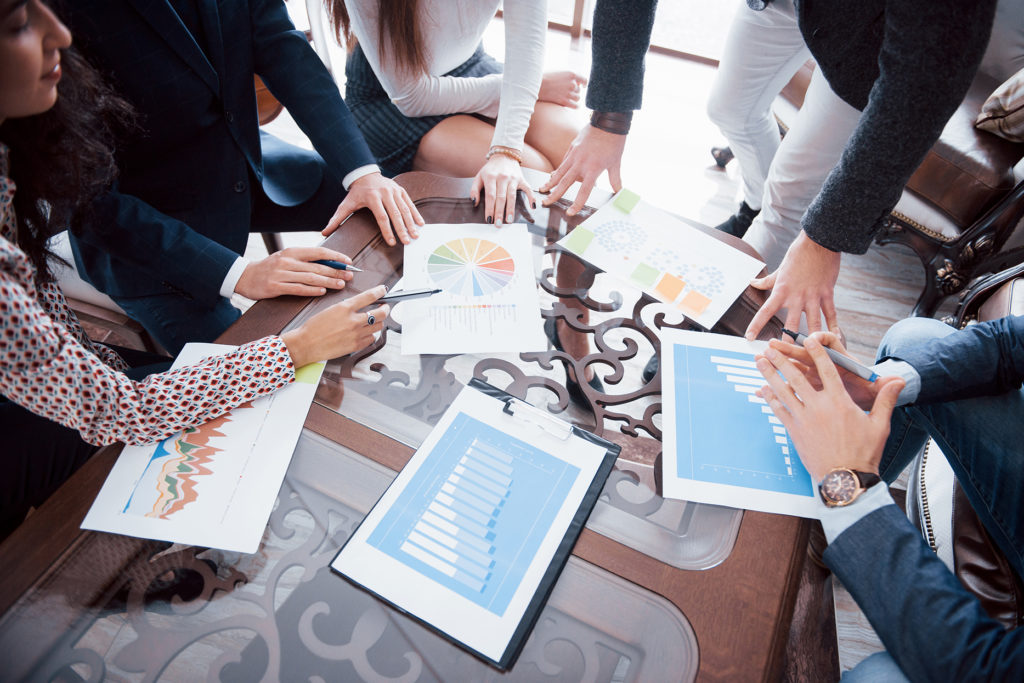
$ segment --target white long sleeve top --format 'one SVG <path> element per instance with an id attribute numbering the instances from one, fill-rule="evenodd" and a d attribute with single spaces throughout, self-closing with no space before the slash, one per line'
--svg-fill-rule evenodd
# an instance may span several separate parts
<path id="1" fill-rule="evenodd" d="M 420 0 L 420 17 L 427 67 L 426 74 L 412 74 L 398 67 L 386 52 L 383 64 L 378 49 L 378 0 L 345 0 L 350 18 L 352 32 L 361 45 L 367 60 L 387 94 L 402 113 L 409 117 L 462 113 L 475 113 L 496 119 L 496 130 L 491 143 L 521 150 L 542 79 L 547 0 L 506 0 L 503 10 L 505 41 L 504 73 L 477 77 L 451 77 L 442 75 L 459 66 L 472 56 L 488 24 L 501 4 L 500 0 Z"/>

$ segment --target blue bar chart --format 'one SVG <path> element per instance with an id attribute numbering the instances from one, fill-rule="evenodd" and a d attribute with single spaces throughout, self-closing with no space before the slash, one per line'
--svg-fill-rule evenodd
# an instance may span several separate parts
<path id="1" fill-rule="evenodd" d="M 673 347 L 676 389 L 677 469 L 678 476 L 706 482 L 735 485 L 788 494 L 813 495 L 810 476 L 800 462 L 785 429 L 765 401 L 755 394 L 766 383 L 750 355 L 692 346 L 677 345 Z"/>
<path id="2" fill-rule="evenodd" d="M 392 508 L 366 540 L 369 544 L 499 616 L 506 608 L 543 537 L 579 472 L 577 468 L 460 412 L 449 431 L 450 440 L 435 447 L 430 464 L 423 465 L 405 489 L 404 504 Z"/>

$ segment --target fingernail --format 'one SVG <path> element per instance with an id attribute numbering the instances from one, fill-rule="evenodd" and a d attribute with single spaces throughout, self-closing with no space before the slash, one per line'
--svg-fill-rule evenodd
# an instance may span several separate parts
<path id="1" fill-rule="evenodd" d="M 753 341 L 756 337 L 751 333 L 746 333 L 745 335 L 745 339 L 749 341 Z"/>
<path id="2" fill-rule="evenodd" d="M 325 289 L 327 288 L 319 288 L 320 294 L 325 294 L 327 290 Z"/>
<path id="3" fill-rule="evenodd" d="M 532 203 L 532 208 L 535 209 L 537 208 L 537 203 L 538 202 L 534 201 Z"/>
<path id="4" fill-rule="evenodd" d="M 339 287 L 344 287 L 346 283 L 346 281 L 344 280 L 339 280 L 341 279 L 337 280 L 337 283 Z"/>
<path id="5" fill-rule="evenodd" d="M 515 215 L 511 214 L 506 217 L 506 221 L 510 223 L 514 221 L 514 216 Z"/>
<path id="6" fill-rule="evenodd" d="M 489 224 L 493 223 L 493 217 L 491 216 L 487 216 L 487 223 Z"/>

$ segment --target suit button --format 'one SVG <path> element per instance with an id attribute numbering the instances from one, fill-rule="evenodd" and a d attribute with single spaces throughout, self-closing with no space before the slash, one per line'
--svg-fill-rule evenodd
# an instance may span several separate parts
<path id="1" fill-rule="evenodd" d="M 228 111 L 225 112 L 225 117 L 228 123 L 233 123 L 234 121 L 234 117 L 232 112 Z"/>
<path id="2" fill-rule="evenodd" d="M 239 181 L 234 184 L 233 188 L 235 192 L 239 193 L 243 193 L 246 189 L 246 185 L 244 181 Z"/>

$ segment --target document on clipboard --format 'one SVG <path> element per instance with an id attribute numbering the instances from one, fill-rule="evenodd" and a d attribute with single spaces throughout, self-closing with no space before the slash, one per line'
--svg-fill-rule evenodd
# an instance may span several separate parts
<path id="1" fill-rule="evenodd" d="M 620 447 L 563 421 L 475 378 L 459 395 L 330 565 L 336 572 L 502 670 L 509 668 L 522 648 L 597 499 L 620 451 Z"/>

